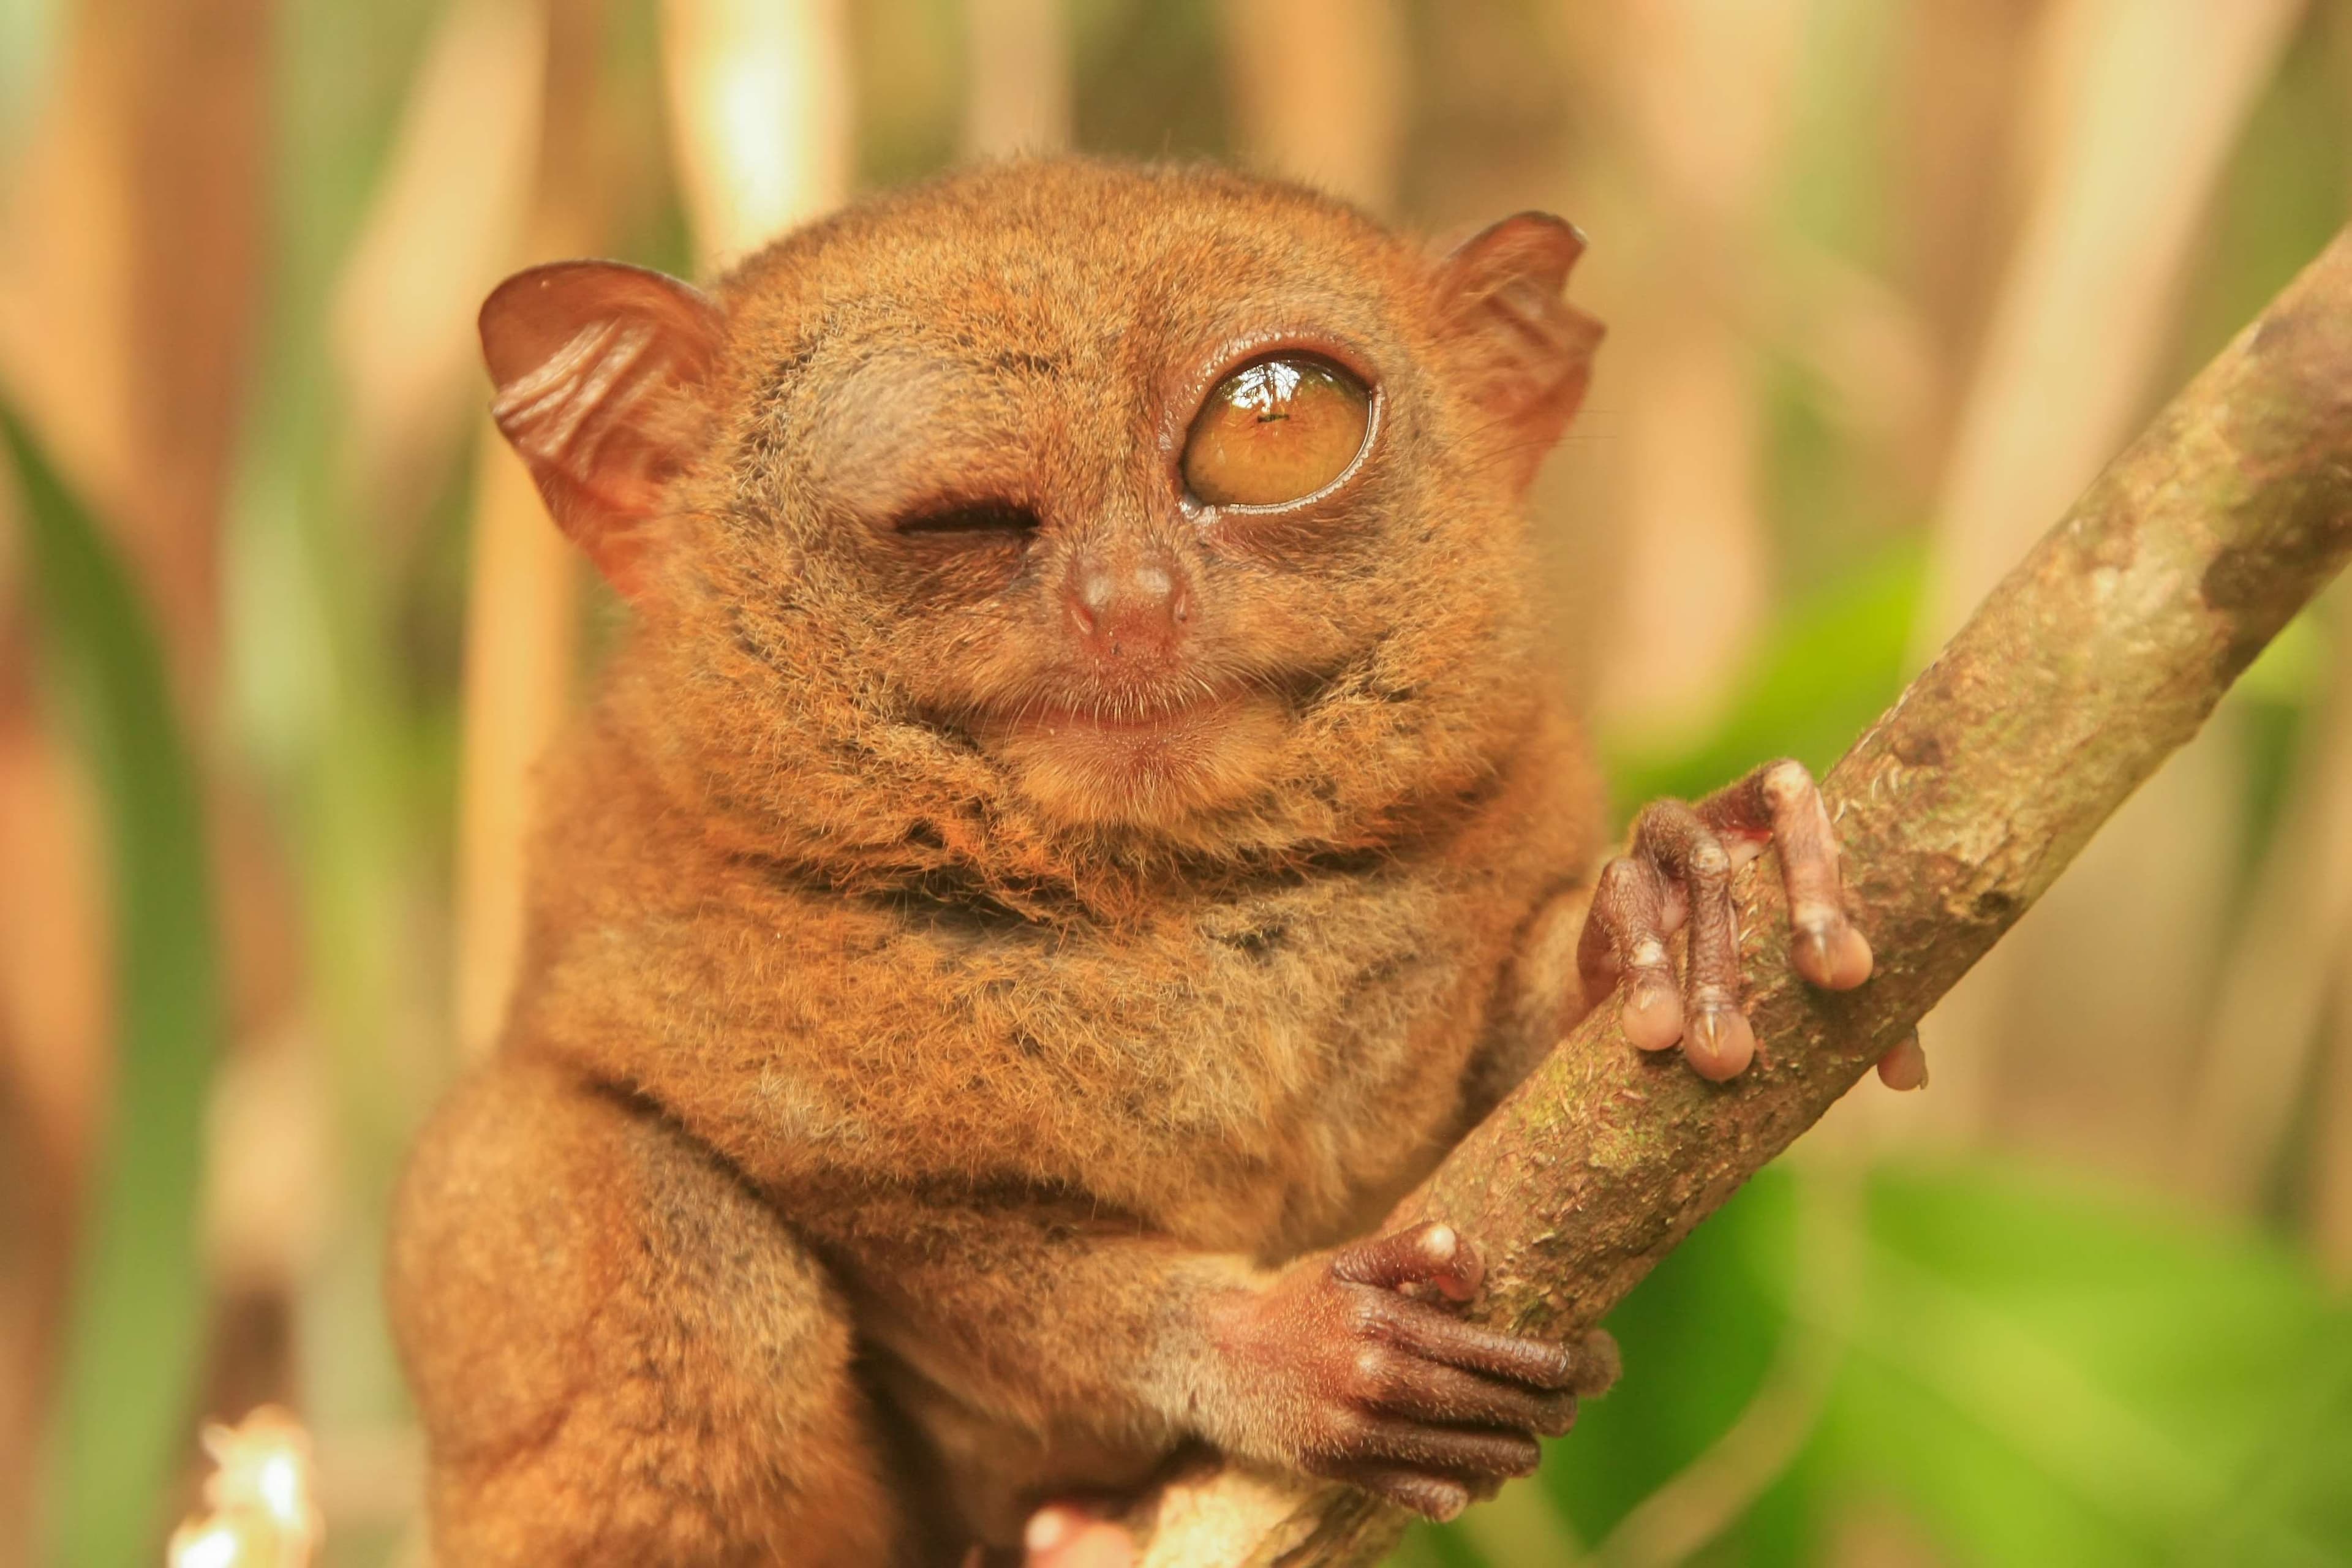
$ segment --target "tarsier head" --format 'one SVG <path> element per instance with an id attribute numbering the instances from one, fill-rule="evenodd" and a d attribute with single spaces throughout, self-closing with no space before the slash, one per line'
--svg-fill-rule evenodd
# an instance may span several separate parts
<path id="1" fill-rule="evenodd" d="M 607 710 L 641 730 L 656 766 L 743 841 L 853 880 L 962 865 L 1005 887 L 1177 858 L 1266 860 L 1378 845 L 1491 776 L 1531 711 L 1524 489 L 1581 397 L 1600 329 L 1560 297 L 1581 240 L 1559 219 L 1523 214 L 1437 258 L 1310 192 L 1223 173 L 1057 161 L 989 167 L 858 205 L 754 255 L 710 293 L 618 264 L 565 263 L 520 273 L 491 295 L 480 323 L 501 427 L 530 466 L 557 520 L 637 612 Z"/>

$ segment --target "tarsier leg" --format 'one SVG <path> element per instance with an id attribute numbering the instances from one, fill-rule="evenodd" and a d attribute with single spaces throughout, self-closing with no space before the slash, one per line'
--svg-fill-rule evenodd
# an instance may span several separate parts
<path id="1" fill-rule="evenodd" d="M 394 1318 L 432 1447 L 431 1501 L 437 1561 L 471 1564 L 687 1564 L 785 1563 L 814 1568 L 884 1567 L 908 1559 L 851 1367 L 851 1329 L 828 1280 L 776 1219 L 719 1163 L 658 1119 L 544 1068 L 501 1062 L 463 1087 L 434 1120 L 404 1182 L 390 1275 Z"/>
<path id="2" fill-rule="evenodd" d="M 1845 915 L 1833 827 L 1814 780 L 1801 763 L 1785 761 L 1766 765 L 1695 806 L 1676 800 L 1654 803 L 1637 816 L 1629 852 L 1603 868 L 1580 945 L 1579 965 L 1589 1003 L 1622 984 L 1621 1012 L 1628 1037 L 1643 1049 L 1661 1050 L 1681 1044 L 1695 1070 L 1710 1079 L 1727 1079 L 1745 1068 L 1754 1055 L 1754 1036 L 1740 1008 L 1738 936 L 1730 883 L 1733 871 L 1770 847 L 1778 849 L 1791 929 L 1790 963 L 1811 984 L 1847 990 L 1867 980 L 1873 965 L 1868 943 Z M 1912 1088 L 1926 1081 L 1926 1064 L 1914 1034 L 1887 1054 L 1879 1072 L 1891 1087 Z M 1666 940 L 1687 927 L 1685 976 L 1677 984 Z"/>

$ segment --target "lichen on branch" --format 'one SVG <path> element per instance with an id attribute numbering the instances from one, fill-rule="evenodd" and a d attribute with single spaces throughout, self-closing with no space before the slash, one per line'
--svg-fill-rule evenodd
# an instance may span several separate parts
<path id="1" fill-rule="evenodd" d="M 1442 1216 L 1478 1241 L 1488 1265 L 1476 1317 L 1517 1331 L 1562 1338 L 1591 1329 L 1702 1219 L 1823 1114 L 2048 889 L 2101 824 L 2200 726 L 2251 660 L 2352 556 L 2352 230 L 2346 231 L 2179 395 L 1985 601 L 1967 625 L 1822 781 L 1840 835 L 1851 908 L 1878 955 L 1874 978 L 1853 994 L 1818 993 L 1792 976 L 1774 868 L 1749 866 L 1738 895 L 1759 1062 L 1728 1086 L 1702 1082 L 1672 1052 L 1648 1057 L 1626 1044 L 1612 1006 L 1596 1009 L 1398 1210 L 1396 1223 Z M 1370 1564 L 1394 1544 L 1405 1517 L 1356 1492 L 1223 1470 L 1173 1482 L 1160 1497 L 1143 1557 L 1147 1568 Z"/>

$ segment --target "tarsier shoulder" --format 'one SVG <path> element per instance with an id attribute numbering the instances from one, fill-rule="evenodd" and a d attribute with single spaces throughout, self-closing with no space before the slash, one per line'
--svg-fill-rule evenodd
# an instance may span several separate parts
<path id="1" fill-rule="evenodd" d="M 1222 172 L 1060 161 L 999 165 L 877 198 L 781 240 L 706 289 L 614 263 L 558 263 L 509 279 L 480 319 L 497 417 L 563 529 L 630 605 L 634 630 L 605 672 L 594 718 L 549 764 L 526 973 L 504 1051 L 429 1131 L 403 1196 L 394 1311 L 433 1442 L 443 1542 L 528 1541 L 550 1562 L 570 1549 L 549 1498 L 611 1497 L 597 1550 L 677 1563 L 772 1549 L 787 1562 L 953 1561 L 973 1541 L 1008 1546 L 1042 1500 L 1141 1485 L 1185 1443 L 1347 1479 L 1430 1514 L 1448 1514 L 1523 1468 L 1613 1361 L 1471 1329 L 1454 1305 L 1477 1287 L 1475 1238 L 1423 1230 L 1379 1238 L 1381 1214 L 1593 997 L 1617 985 L 1637 1044 L 1685 1046 L 1712 1077 L 1738 1070 L 1738 974 L 1714 925 L 1723 865 L 1777 840 L 1799 903 L 1807 977 L 1848 985 L 1868 972 L 1811 781 L 1783 766 L 1699 806 L 1654 813 L 1595 892 L 1599 814 L 1578 729 L 1549 679 L 1525 492 L 1584 395 L 1601 329 L 1564 297 L 1583 238 L 1561 220 L 1526 213 L 1440 253 L 1311 192 Z M 655 1382 L 659 1408 L 726 1417 L 644 1425 L 565 1367 Z M 459 1236 L 573 1237 L 515 1262 Z M 556 1431 L 520 1462 L 495 1434 Z"/>

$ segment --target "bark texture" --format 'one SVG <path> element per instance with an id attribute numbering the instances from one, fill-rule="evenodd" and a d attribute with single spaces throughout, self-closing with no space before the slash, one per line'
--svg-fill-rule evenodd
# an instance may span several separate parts
<path id="1" fill-rule="evenodd" d="M 1695 1226 L 1825 1112 L 2043 893 L 2106 817 L 2203 723 L 2231 683 L 2352 555 L 2352 230 L 2346 231 L 2244 331 L 2105 473 L 1823 781 L 1843 847 L 1851 908 L 1878 957 L 1874 979 L 1844 995 L 1811 991 L 1789 970 L 1776 867 L 1748 867 L 1739 891 L 1745 966 L 1759 1052 L 1756 1067 L 1731 1085 L 1710 1086 L 1685 1068 L 1677 1051 L 1645 1057 L 1624 1041 L 1612 1005 L 1597 1009 L 1396 1213 L 1397 1223 L 1442 1216 L 1479 1243 L 1489 1267 L 1475 1317 L 1517 1331 L 1562 1339 L 1593 1326 Z M 1346 1488 L 1319 1488 L 1225 1469 L 1172 1483 L 1160 1500 L 1142 1559 L 1147 1568 L 1372 1563 L 1395 1543 L 1405 1517 Z"/>

